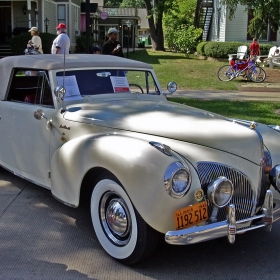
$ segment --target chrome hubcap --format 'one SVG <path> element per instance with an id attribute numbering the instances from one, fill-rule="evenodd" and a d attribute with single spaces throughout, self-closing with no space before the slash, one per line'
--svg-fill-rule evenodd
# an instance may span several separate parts
<path id="1" fill-rule="evenodd" d="M 117 193 L 113 192 L 108 192 L 101 198 L 100 209 L 100 216 L 103 229 L 105 233 L 111 242 L 119 246 L 123 246 L 127 244 L 130 238 L 131 232 L 131 220 L 130 216 L 129 211 L 123 199 L 119 197 Z"/>

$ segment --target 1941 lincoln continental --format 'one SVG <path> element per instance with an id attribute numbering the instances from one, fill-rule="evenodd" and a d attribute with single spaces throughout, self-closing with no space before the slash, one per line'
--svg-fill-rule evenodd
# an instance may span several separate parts
<path id="1" fill-rule="evenodd" d="M 69 206 L 76 207 L 88 199 L 93 227 L 100 244 L 109 255 L 125 264 L 133 264 L 147 257 L 156 247 L 158 238 L 164 237 L 167 244 L 186 245 L 223 237 L 227 237 L 230 243 L 234 243 L 237 234 L 260 228 L 270 231 L 273 223 L 280 217 L 280 147 L 280 128 L 276 125 L 266 125 L 248 121 L 228 119 L 220 115 L 167 101 L 166 95 L 176 91 L 176 83 L 170 82 L 165 93 L 161 87 L 153 69 L 149 64 L 118 57 L 99 55 L 36 55 L 8 57 L 0 60 L 0 165 L 15 174 L 49 190 L 56 199 Z"/>

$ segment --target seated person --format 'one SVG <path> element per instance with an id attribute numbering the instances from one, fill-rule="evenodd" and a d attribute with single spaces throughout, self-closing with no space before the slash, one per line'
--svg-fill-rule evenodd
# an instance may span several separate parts
<path id="1" fill-rule="evenodd" d="M 272 56 L 268 56 L 268 58 L 265 58 L 263 61 L 264 64 L 267 63 L 269 63 L 270 58 L 273 57 L 279 57 L 280 56 L 280 52 L 278 48 L 277 47 L 273 55 Z M 262 66 L 264 67 L 264 65 Z"/>

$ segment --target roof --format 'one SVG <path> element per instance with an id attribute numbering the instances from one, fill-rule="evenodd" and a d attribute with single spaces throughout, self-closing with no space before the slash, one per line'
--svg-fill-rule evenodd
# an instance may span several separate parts
<path id="1" fill-rule="evenodd" d="M 21 68 L 34 69 L 51 70 L 64 69 L 64 55 L 42 54 L 38 55 L 24 55 L 7 57 L 0 59 L 0 100 L 5 96 L 6 91 L 10 78 L 13 68 Z M 141 62 L 124 58 L 108 55 L 84 54 L 70 54 L 65 56 L 65 69 L 71 68 L 100 67 L 109 68 L 111 67 L 152 69 L 151 65 Z"/>

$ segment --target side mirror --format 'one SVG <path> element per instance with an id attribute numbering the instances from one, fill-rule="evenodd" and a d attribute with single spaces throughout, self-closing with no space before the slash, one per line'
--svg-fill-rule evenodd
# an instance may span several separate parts
<path id="1" fill-rule="evenodd" d="M 62 86 L 59 86 L 55 88 L 54 93 L 56 97 L 61 99 L 62 101 L 66 92 L 66 88 Z"/>
<path id="2" fill-rule="evenodd" d="M 35 111 L 34 114 L 34 118 L 38 120 L 41 120 L 43 118 L 47 119 L 45 115 L 44 116 L 44 111 L 40 109 L 39 109 Z"/>
<path id="3" fill-rule="evenodd" d="M 174 82 L 169 82 L 167 86 L 167 89 L 169 93 L 174 94 L 172 93 L 176 92 L 177 88 L 177 84 Z"/>

